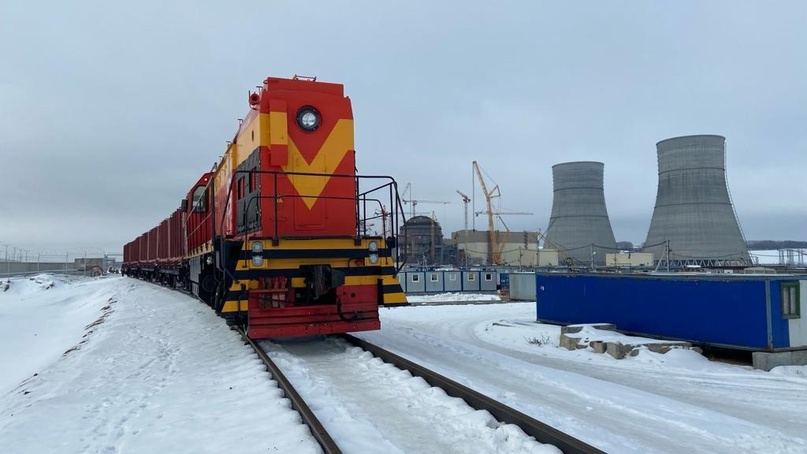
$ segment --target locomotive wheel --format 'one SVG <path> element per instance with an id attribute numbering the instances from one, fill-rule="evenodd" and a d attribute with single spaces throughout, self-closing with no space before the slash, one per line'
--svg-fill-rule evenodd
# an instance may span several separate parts
<path id="1" fill-rule="evenodd" d="M 217 314 L 221 315 L 225 301 L 226 297 L 226 292 L 225 283 L 222 279 L 217 286 L 213 302 L 213 307 Z"/>
<path id="2" fill-rule="evenodd" d="M 215 279 L 211 273 L 207 273 L 202 276 L 200 284 L 200 296 L 203 300 L 208 306 L 213 307 L 214 303 L 215 293 L 217 289 L 217 284 Z"/>

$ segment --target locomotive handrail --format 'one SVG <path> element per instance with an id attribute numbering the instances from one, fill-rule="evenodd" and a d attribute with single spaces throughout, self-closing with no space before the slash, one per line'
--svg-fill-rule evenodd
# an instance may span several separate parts
<path id="1" fill-rule="evenodd" d="M 237 175 L 254 173 L 272 175 L 272 196 L 252 196 L 247 203 L 247 209 L 253 200 L 257 201 L 263 198 L 273 198 L 274 224 L 272 241 L 273 245 L 278 245 L 280 240 L 278 204 L 278 200 L 284 198 L 297 198 L 310 197 L 320 199 L 351 199 L 346 197 L 334 196 L 291 194 L 278 194 L 278 175 L 327 176 L 333 178 L 351 178 L 355 180 L 356 194 L 354 201 L 356 205 L 356 241 L 360 241 L 363 215 L 366 227 L 367 213 L 366 206 L 359 207 L 359 202 L 363 200 L 366 204 L 368 194 L 388 188 L 388 196 L 392 206 L 391 219 L 391 237 L 396 237 L 401 227 L 398 221 L 403 220 L 403 237 L 407 238 L 407 229 L 402 201 L 399 195 L 397 183 L 391 176 L 379 175 L 331 174 L 304 172 L 283 172 L 251 169 L 249 170 L 235 170 L 229 182 L 222 212 L 226 212 L 231 200 L 234 187 L 238 182 Z M 208 194 L 211 200 L 208 214 L 200 225 L 210 218 L 212 227 L 211 237 L 216 238 L 216 211 L 215 176 L 209 182 L 213 189 L 212 195 Z M 384 179 L 389 181 L 359 193 L 360 180 Z M 396 274 L 406 265 L 406 241 L 403 242 L 404 254 L 397 253 L 397 257 L 392 257 L 393 263 L 397 263 Z M 220 224 L 220 231 L 224 233 L 224 224 L 226 217 L 222 216 Z M 232 279 L 235 277 L 225 268 L 221 271 Z M 246 215 L 248 210 L 244 209 L 244 225 L 246 225 Z M 400 251 L 400 242 L 396 242 L 396 250 Z M 226 284 L 226 278 L 221 280 L 218 285 Z M 383 211 L 383 203 L 378 201 Z M 233 229 L 237 230 L 237 221 Z M 250 232 L 245 232 L 248 239 Z M 362 207 L 364 212 L 359 214 Z M 222 250 L 222 244 L 218 250 Z"/>
<path id="2" fill-rule="evenodd" d="M 228 209 L 234 188 L 238 181 L 234 176 L 246 174 L 263 174 L 272 175 L 272 195 L 268 196 L 257 195 L 249 197 L 243 215 L 243 224 L 246 225 L 246 216 L 253 201 L 257 202 L 264 198 L 273 198 L 274 220 L 274 228 L 273 243 L 277 244 L 280 238 L 278 208 L 278 200 L 284 198 L 307 198 L 341 200 L 353 200 L 356 205 L 356 235 L 357 241 L 363 233 L 361 229 L 362 223 L 372 218 L 368 216 L 366 206 L 360 206 L 359 202 L 377 201 L 380 208 L 385 207 L 380 199 L 366 197 L 370 194 L 388 188 L 389 190 L 388 197 L 392 206 L 391 219 L 391 232 L 394 237 L 399 228 L 399 219 L 403 214 L 403 209 L 397 189 L 397 183 L 391 176 L 381 175 L 329 174 L 324 173 L 302 172 L 284 172 L 250 169 L 252 170 L 237 170 L 233 172 L 233 178 L 230 179 L 223 209 L 224 211 Z M 354 197 L 313 195 L 305 194 L 278 194 L 278 184 L 277 179 L 279 175 L 316 176 L 326 176 L 332 178 L 350 178 L 355 180 L 356 193 Z M 360 181 L 378 179 L 388 180 L 387 182 L 366 190 L 359 192 Z M 225 217 L 222 217 L 219 227 L 221 232 L 224 232 Z M 215 195 L 211 204 L 215 207 Z"/>
<path id="3" fill-rule="evenodd" d="M 403 204 L 398 191 L 397 182 L 393 182 L 394 186 L 396 203 L 396 208 L 400 214 L 400 218 L 401 218 L 403 222 L 404 246 L 403 248 L 404 252 L 403 256 L 403 260 L 400 260 L 400 253 L 399 253 L 399 257 L 396 257 L 398 265 L 397 271 L 401 271 L 404 267 L 406 265 L 406 261 L 408 257 L 408 251 L 406 251 L 407 226 L 406 221 L 405 212 L 403 208 Z M 396 225 L 396 231 L 399 231 L 398 228 L 400 228 Z M 400 252 L 400 247 L 398 248 L 398 252 Z M 396 223 L 398 218 L 396 217 Z"/>
<path id="4" fill-rule="evenodd" d="M 304 194 L 278 194 L 269 196 L 257 195 L 253 195 L 248 198 L 244 211 L 241 217 L 244 225 L 247 223 L 247 216 L 250 208 L 255 201 L 256 205 L 261 199 L 306 198 L 314 198 L 326 200 L 348 200 L 355 201 L 355 198 L 342 196 L 320 196 Z M 365 215 L 360 217 L 360 222 L 378 218 L 381 216 L 369 216 Z M 370 202 L 376 202 L 380 208 L 383 204 L 380 199 L 364 199 L 361 201 Z M 368 209 L 361 210 L 366 213 Z M 242 232 L 248 234 L 249 232 Z M 366 231 L 364 233 L 366 236 Z"/>

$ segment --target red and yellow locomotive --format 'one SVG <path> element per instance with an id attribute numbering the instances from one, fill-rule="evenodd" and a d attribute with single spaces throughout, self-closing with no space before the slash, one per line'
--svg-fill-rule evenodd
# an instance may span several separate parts
<path id="1" fill-rule="evenodd" d="M 259 91 L 249 95 L 250 110 L 219 163 L 195 183 L 180 208 L 168 220 L 124 246 L 124 273 L 185 288 L 215 309 L 230 325 L 244 325 L 252 338 L 297 336 L 380 329 L 378 306 L 407 304 L 396 275 L 396 233 L 404 217 L 394 178 L 386 176 L 361 176 L 356 173 L 352 106 L 341 85 L 296 76 L 292 79 L 267 78 Z M 380 224 L 380 233 L 370 232 Z"/>

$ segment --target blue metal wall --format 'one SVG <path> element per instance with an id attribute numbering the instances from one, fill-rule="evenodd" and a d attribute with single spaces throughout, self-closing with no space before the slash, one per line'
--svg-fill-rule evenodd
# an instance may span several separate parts
<path id="1" fill-rule="evenodd" d="M 782 318 L 779 282 L 798 280 L 772 277 L 730 277 L 565 274 L 536 273 L 537 320 L 562 324 L 594 323 L 603 322 L 614 323 L 618 330 L 651 336 L 685 340 L 716 345 L 757 349 L 785 348 L 789 346 L 788 321 Z"/>

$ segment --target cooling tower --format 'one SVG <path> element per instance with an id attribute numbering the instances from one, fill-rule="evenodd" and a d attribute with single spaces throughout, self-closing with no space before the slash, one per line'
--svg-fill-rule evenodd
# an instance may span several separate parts
<path id="1" fill-rule="evenodd" d="M 550 220 L 545 236 L 550 247 L 559 249 L 559 256 L 562 262 L 565 258 L 571 258 L 578 264 L 605 264 L 605 253 L 616 250 L 616 243 L 606 209 L 603 180 L 604 172 L 604 163 L 582 161 L 557 164 L 552 167 L 553 175 L 553 201 Z"/>
<path id="2" fill-rule="evenodd" d="M 657 143 L 659 181 L 656 202 L 645 245 L 645 252 L 652 252 L 656 260 L 666 259 L 665 244 L 669 240 L 669 261 L 690 264 L 751 263 L 747 247 L 732 205 L 725 176 L 725 138 L 717 135 L 695 135 L 668 139 Z"/>

